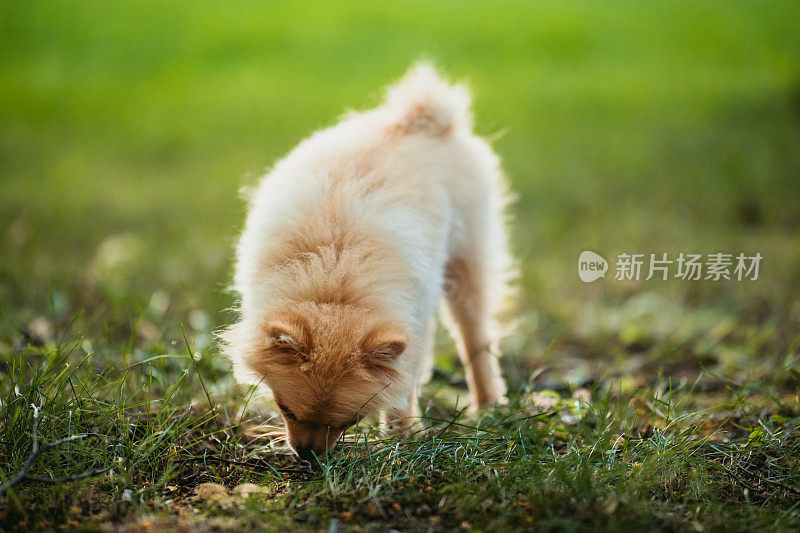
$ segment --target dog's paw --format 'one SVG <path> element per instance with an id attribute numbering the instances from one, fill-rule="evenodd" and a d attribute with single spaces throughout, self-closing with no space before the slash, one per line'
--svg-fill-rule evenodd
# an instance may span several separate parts
<path id="1" fill-rule="evenodd" d="M 508 405 L 509 401 L 505 394 L 502 394 L 489 398 L 474 399 L 471 405 L 471 411 L 476 412 L 491 409 L 498 406 Z"/>
<path id="2" fill-rule="evenodd" d="M 398 436 L 411 436 L 422 426 L 418 418 L 403 418 L 401 419 L 394 419 L 386 423 L 387 432 L 391 435 Z"/>

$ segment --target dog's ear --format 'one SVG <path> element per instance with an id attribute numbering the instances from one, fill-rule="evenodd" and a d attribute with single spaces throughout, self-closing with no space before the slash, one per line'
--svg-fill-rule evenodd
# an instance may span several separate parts
<path id="1" fill-rule="evenodd" d="M 276 362 L 294 363 L 308 361 L 308 355 L 311 350 L 311 338 L 307 322 L 302 316 L 293 314 L 285 314 L 273 317 L 267 320 L 264 326 L 266 337 L 266 346 L 268 352 Z"/>
<path id="2" fill-rule="evenodd" d="M 407 340 L 401 329 L 389 323 L 383 323 L 371 329 L 361 341 L 360 346 L 365 366 L 371 371 L 395 377 L 397 374 L 394 364 L 396 359 L 403 353 L 407 346 Z"/>

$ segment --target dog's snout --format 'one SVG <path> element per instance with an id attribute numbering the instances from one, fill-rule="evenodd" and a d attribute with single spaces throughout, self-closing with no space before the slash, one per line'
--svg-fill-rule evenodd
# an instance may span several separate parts
<path id="1" fill-rule="evenodd" d="M 312 461 L 316 458 L 323 459 L 327 453 L 334 448 L 339 437 L 343 431 L 327 426 L 305 423 L 287 420 L 287 430 L 289 438 L 289 444 L 299 457 L 307 461 Z"/>
<path id="2" fill-rule="evenodd" d="M 325 445 L 316 441 L 313 437 L 310 441 L 298 441 L 293 439 L 291 442 L 291 446 L 300 458 L 306 461 L 312 462 L 317 459 L 321 459 L 325 457 L 326 451 Z"/>
<path id="3" fill-rule="evenodd" d="M 312 462 L 315 458 L 320 456 L 318 451 L 314 450 L 310 447 L 300 446 L 296 446 L 295 451 L 300 458 L 306 461 Z"/>

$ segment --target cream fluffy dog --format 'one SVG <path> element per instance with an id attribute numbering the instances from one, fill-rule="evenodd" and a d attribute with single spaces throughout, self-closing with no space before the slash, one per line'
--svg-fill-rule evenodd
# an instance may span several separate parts
<path id="1" fill-rule="evenodd" d="M 254 191 L 246 224 L 237 249 L 235 288 L 241 298 L 241 320 L 222 335 L 239 380 L 267 384 L 284 417 L 290 446 L 306 460 L 331 448 L 345 429 L 359 418 L 379 412 L 402 427 L 418 415 L 417 387 L 429 377 L 432 361 L 434 318 L 441 299 L 445 300 L 443 318 L 457 343 L 475 407 L 503 400 L 505 387 L 495 355 L 498 338 L 495 316 L 508 287 L 510 264 L 504 220 L 506 193 L 497 158 L 487 143 L 472 133 L 468 91 L 442 81 L 431 66 L 421 63 L 388 91 L 385 103 L 374 110 L 347 115 L 341 123 L 312 135 L 281 160 Z"/>

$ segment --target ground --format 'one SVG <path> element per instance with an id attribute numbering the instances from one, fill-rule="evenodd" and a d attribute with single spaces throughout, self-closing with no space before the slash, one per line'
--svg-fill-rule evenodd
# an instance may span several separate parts
<path id="1" fill-rule="evenodd" d="M 800 13 L 791 1 L 734 3 L 690 2 L 402 3 L 239 3 L 10 1 L 0 5 L 0 462 L 0 485 L 22 471 L 36 439 L 40 448 L 26 477 L 0 497 L 0 529 L 193 530 L 197 529 L 324 530 L 795 530 L 800 528 L 800 362 L 800 149 Z M 509 404 L 475 414 L 463 410 L 467 394 L 451 342 L 438 335 L 435 378 L 424 390 L 419 432 L 399 439 L 370 424 L 360 424 L 316 470 L 296 462 L 281 443 L 274 405 L 234 383 L 212 333 L 236 319 L 230 290 L 232 246 L 246 207 L 238 194 L 299 140 L 349 108 L 365 108 L 381 100 L 380 90 L 420 57 L 430 57 L 453 77 L 468 80 L 475 96 L 475 124 L 499 152 L 516 198 L 511 210 L 519 294 L 506 313 L 517 329 L 503 344 L 503 366 L 510 385 Z M 630 253 L 762 253 L 758 281 L 615 280 L 614 259 Z M 605 279 L 583 284 L 577 277 L 577 258 L 584 249 L 601 253 L 612 265 Z"/>

